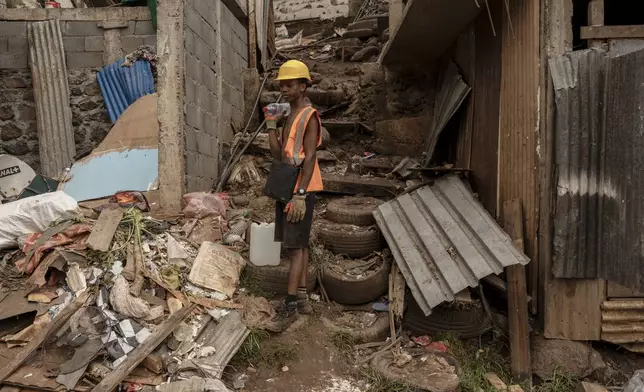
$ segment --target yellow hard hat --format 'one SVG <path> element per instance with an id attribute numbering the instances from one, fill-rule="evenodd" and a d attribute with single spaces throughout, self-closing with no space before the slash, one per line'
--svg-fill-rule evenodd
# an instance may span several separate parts
<path id="1" fill-rule="evenodd" d="M 279 69 L 277 79 L 278 81 L 282 80 L 305 79 L 311 82 L 311 79 L 308 67 L 302 62 L 297 60 L 289 60 L 282 65 Z"/>

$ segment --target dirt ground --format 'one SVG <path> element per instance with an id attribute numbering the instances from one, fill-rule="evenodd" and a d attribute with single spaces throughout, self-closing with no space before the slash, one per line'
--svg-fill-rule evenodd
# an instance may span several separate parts
<path id="1" fill-rule="evenodd" d="M 247 359 L 247 355 L 243 352 L 237 355 L 227 373 L 230 378 L 242 372 L 250 377 L 243 392 L 285 392 L 289 391 L 308 392 L 361 392 L 366 390 L 365 382 L 349 376 L 350 366 L 345 355 L 333 344 L 331 336 L 319 318 L 320 313 L 325 311 L 321 303 L 316 308 L 316 315 L 300 316 L 299 320 L 284 333 L 263 340 L 258 358 Z"/>

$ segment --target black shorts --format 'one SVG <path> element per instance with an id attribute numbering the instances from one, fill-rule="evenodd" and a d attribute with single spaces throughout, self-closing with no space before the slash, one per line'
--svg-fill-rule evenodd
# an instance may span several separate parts
<path id="1" fill-rule="evenodd" d="M 306 212 L 304 218 L 300 221 L 296 223 L 290 223 L 287 219 L 287 215 L 284 211 L 286 204 L 280 202 L 276 202 L 276 209 L 275 228 L 274 241 L 283 243 L 284 248 L 289 249 L 301 249 L 308 248 L 313 216 L 315 201 L 315 194 L 309 193 L 306 198 Z"/>

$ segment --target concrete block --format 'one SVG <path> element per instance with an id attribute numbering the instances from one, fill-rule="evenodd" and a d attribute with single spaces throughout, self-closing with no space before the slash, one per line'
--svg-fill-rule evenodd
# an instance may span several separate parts
<path id="1" fill-rule="evenodd" d="M 17 36 L 26 37 L 27 35 L 26 22 L 20 21 L 0 21 L 0 36 L 4 37 L 11 36 Z"/>
<path id="2" fill-rule="evenodd" d="M 135 23 L 135 27 L 134 34 L 137 35 L 154 35 L 156 34 L 156 30 L 153 25 L 151 21 L 138 21 Z"/>
<path id="3" fill-rule="evenodd" d="M 196 104 L 204 111 L 208 111 L 211 105 L 210 101 L 212 96 L 211 94 L 205 86 L 201 85 L 197 85 L 197 91 Z"/>
<path id="4" fill-rule="evenodd" d="M 222 0 L 223 5 L 222 10 L 225 9 L 227 10 L 225 11 L 235 18 L 243 19 L 247 17 L 248 15 L 247 2 L 243 0 Z"/>
<path id="5" fill-rule="evenodd" d="M 233 47 L 229 43 L 222 40 L 221 44 L 221 48 L 222 60 L 231 63 L 231 61 L 234 56 L 234 51 Z"/>
<path id="6" fill-rule="evenodd" d="M 217 46 L 217 37 L 216 32 L 214 28 L 209 28 L 204 32 L 202 37 L 211 49 L 215 49 Z"/>
<path id="7" fill-rule="evenodd" d="M 193 30 L 197 36 L 201 36 L 202 32 L 202 25 L 204 24 L 204 20 L 201 17 L 192 6 L 188 5 L 188 3 L 183 3 L 185 4 L 184 13 L 184 30 L 189 28 Z"/>
<path id="8" fill-rule="evenodd" d="M 208 24 L 210 28 L 214 28 L 216 25 L 216 16 L 214 8 L 211 7 L 206 0 L 193 0 L 192 2 L 193 6 L 196 11 Z"/>
<path id="9" fill-rule="evenodd" d="M 80 52 L 85 50 L 85 37 L 63 37 L 63 44 L 65 52 Z"/>
<path id="10" fill-rule="evenodd" d="M 190 76 L 186 76 L 184 79 L 185 89 L 185 97 L 186 103 L 190 103 L 194 104 L 198 101 L 196 101 L 197 93 L 197 86 L 194 80 Z"/>
<path id="11" fill-rule="evenodd" d="M 233 69 L 230 63 L 226 60 L 222 59 L 221 68 L 222 76 L 224 81 L 226 81 L 231 84 L 234 79 Z"/>
<path id="12" fill-rule="evenodd" d="M 195 176 L 191 175 L 186 175 L 186 191 L 188 192 L 209 191 L 212 187 L 212 181 L 209 182 L 208 180 L 202 177 Z"/>
<path id="13" fill-rule="evenodd" d="M 29 68 L 29 63 L 27 54 L 17 54 L 0 54 L 0 69 L 20 69 Z"/>
<path id="14" fill-rule="evenodd" d="M 206 65 L 211 66 L 211 55 L 210 48 L 202 38 L 198 37 L 195 40 L 195 49 L 194 53 L 197 59 Z"/>
<path id="15" fill-rule="evenodd" d="M 135 36 L 122 36 L 121 39 L 122 47 L 123 51 L 127 54 L 132 52 L 139 48 L 140 46 L 144 44 L 144 39 L 142 36 L 138 36 L 134 35 Z"/>
<path id="16" fill-rule="evenodd" d="M 103 36 L 103 29 L 98 26 L 98 22 L 92 21 L 70 21 L 65 23 L 65 28 L 63 32 L 63 36 Z"/>
<path id="17" fill-rule="evenodd" d="M 184 56 L 185 58 L 185 65 L 186 75 L 190 76 L 193 79 L 197 82 L 201 83 L 203 75 L 203 67 L 195 57 L 191 54 L 186 52 Z"/>
<path id="18" fill-rule="evenodd" d="M 156 48 L 156 35 L 148 35 L 143 37 L 144 39 L 144 45 L 149 45 L 153 47 L 154 48 Z"/>
<path id="19" fill-rule="evenodd" d="M 104 49 L 104 38 L 101 34 L 101 36 L 93 36 L 85 37 L 84 40 L 85 45 L 84 46 L 84 50 L 90 52 L 102 52 Z"/>
<path id="20" fill-rule="evenodd" d="M 190 28 L 186 28 L 184 34 L 184 47 L 186 52 L 194 55 L 195 51 L 195 44 L 197 37 L 196 33 Z"/>
<path id="21" fill-rule="evenodd" d="M 202 121 L 204 125 L 203 131 L 213 137 L 217 137 L 216 127 L 214 126 L 215 122 L 215 116 L 212 114 L 208 112 L 202 112 Z M 210 150 L 209 155 L 211 152 Z"/>
<path id="22" fill-rule="evenodd" d="M 194 128 L 187 126 L 186 126 L 184 131 L 185 139 L 186 151 L 198 151 L 198 145 L 197 141 L 198 141 L 197 133 L 198 133 Z"/>
<path id="23" fill-rule="evenodd" d="M 431 126 L 431 118 L 427 116 L 411 117 L 392 120 L 380 121 L 376 123 L 375 131 L 376 141 L 373 146 L 374 151 L 381 154 L 390 155 L 397 155 L 420 156 L 424 151 L 424 147 L 427 129 Z"/>
<path id="24" fill-rule="evenodd" d="M 67 68 L 80 68 L 99 67 L 103 67 L 103 54 L 99 52 L 67 52 L 66 55 Z"/>
<path id="25" fill-rule="evenodd" d="M 23 53 L 28 54 L 29 48 L 28 41 L 26 37 L 13 37 L 8 39 L 8 53 Z"/>
<path id="26" fill-rule="evenodd" d="M 211 136 L 215 139 L 220 134 L 217 120 L 217 116 L 216 116 L 211 113 L 206 113 L 204 119 L 204 125 L 205 127 L 204 132 Z M 209 151 L 208 155 L 213 157 L 216 156 L 213 147 L 214 143 L 211 142 L 208 146 Z"/>
<path id="27" fill-rule="evenodd" d="M 216 78 L 216 74 L 214 70 L 212 68 L 208 67 L 203 67 L 203 73 L 202 84 L 207 87 L 210 91 L 216 91 L 216 87 L 217 83 Z"/>
<path id="28" fill-rule="evenodd" d="M 237 130 L 240 130 L 244 121 L 244 115 L 242 111 L 238 109 L 233 108 L 232 115 L 232 120 L 233 124 Z"/>
<path id="29" fill-rule="evenodd" d="M 196 137 L 197 147 L 196 151 L 203 155 L 207 156 L 212 157 L 214 156 L 213 143 L 214 135 L 206 132 L 195 132 Z"/>
<path id="30" fill-rule="evenodd" d="M 222 22 L 220 28 L 221 37 L 222 43 L 225 42 L 231 44 L 232 44 L 232 37 L 234 34 L 231 26 L 223 21 Z"/>
<path id="31" fill-rule="evenodd" d="M 186 124 L 199 130 L 203 129 L 202 119 L 202 115 L 200 110 L 198 106 L 194 104 L 185 104 L 185 118 Z"/>
<path id="32" fill-rule="evenodd" d="M 8 40 L 9 39 L 0 37 L 0 54 L 4 54 L 8 52 Z"/>
<path id="33" fill-rule="evenodd" d="M 222 126 L 227 127 L 229 127 L 228 123 L 231 121 L 232 117 L 232 113 L 233 109 L 232 104 L 228 101 L 223 100 L 225 101 L 222 101 L 222 111 L 221 116 L 222 122 Z"/>
<path id="34" fill-rule="evenodd" d="M 237 109 L 241 111 L 243 111 L 244 107 L 244 98 L 242 92 L 236 88 L 232 88 L 231 93 L 231 99 L 230 101 L 233 106 Z"/>

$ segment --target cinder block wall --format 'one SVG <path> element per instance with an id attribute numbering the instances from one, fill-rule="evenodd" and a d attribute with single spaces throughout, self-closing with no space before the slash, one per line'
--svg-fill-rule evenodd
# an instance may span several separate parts
<path id="1" fill-rule="evenodd" d="M 104 21 L 122 21 L 128 26 L 119 29 L 122 53 L 127 54 L 144 44 L 156 46 L 156 37 L 149 12 L 145 7 L 125 7 L 117 9 L 99 8 L 75 9 L 0 9 L 0 152 L 18 156 L 38 171 L 40 166 L 35 106 L 32 84 L 27 36 L 27 22 L 59 18 L 63 37 L 71 96 L 72 118 L 77 155 L 83 155 L 89 152 L 105 137 L 112 125 L 108 117 L 95 73 L 104 65 L 104 31 L 98 24 Z"/>
<path id="2" fill-rule="evenodd" d="M 232 128 L 240 130 L 244 120 L 243 116 L 244 108 L 242 70 L 247 67 L 248 46 L 246 21 L 242 18 L 238 19 L 222 0 L 209 1 L 205 0 L 184 0 L 184 74 L 185 96 L 184 100 L 185 174 L 187 192 L 210 190 L 218 176 L 220 168 L 220 144 L 232 140 L 233 135 Z"/>

